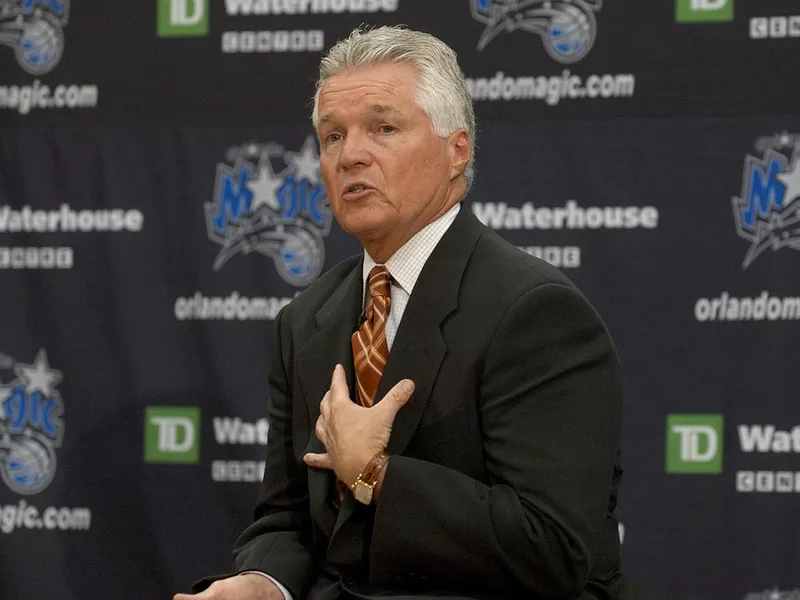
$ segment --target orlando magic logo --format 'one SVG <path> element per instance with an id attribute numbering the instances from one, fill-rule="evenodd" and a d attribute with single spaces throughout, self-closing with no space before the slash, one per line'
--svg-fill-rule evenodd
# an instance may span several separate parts
<path id="1" fill-rule="evenodd" d="M 522 30 L 537 34 L 541 37 L 546 52 L 557 61 L 567 64 L 579 61 L 589 53 L 596 39 L 597 29 L 595 14 L 602 7 L 602 0 L 470 0 L 473 17 L 478 21 L 487 25 L 478 43 L 478 50 L 482 51 L 498 34 Z"/>
<path id="2" fill-rule="evenodd" d="M 26 72 L 37 76 L 50 72 L 60 61 L 64 47 L 64 36 L 63 29 L 68 21 L 70 0 L 0 0 L 0 44 L 11 47 L 14 51 L 19 64 Z"/>
<path id="3" fill-rule="evenodd" d="M 228 149 L 227 161 L 217 166 L 214 201 L 205 205 L 209 238 L 222 246 L 212 268 L 218 270 L 237 253 L 258 252 L 273 259 L 278 272 L 287 282 L 299 287 L 308 285 L 320 275 L 324 264 L 325 250 L 323 239 L 330 231 L 332 217 L 319 171 L 319 159 L 314 138 L 309 135 L 299 152 L 289 151 L 277 143 L 261 145 L 254 143 Z"/>
<path id="4" fill-rule="evenodd" d="M 784 133 L 759 139 L 756 144 L 756 153 L 745 157 L 741 197 L 733 197 L 732 202 L 735 223 L 738 235 L 751 243 L 743 261 L 742 268 L 746 269 L 758 256 L 768 249 L 775 251 L 785 247 L 800 250 L 800 136 Z"/>
<path id="5" fill-rule="evenodd" d="M 46 352 L 40 349 L 33 364 L 11 363 L 15 376 L 9 383 L 0 383 L 0 474 L 8 487 L 18 494 L 29 495 L 41 492 L 51 483 L 56 470 L 56 458 L 55 449 L 61 446 L 64 431 L 63 414 L 63 403 L 59 392 L 55 387 L 61 380 L 61 372 L 49 368 Z"/>

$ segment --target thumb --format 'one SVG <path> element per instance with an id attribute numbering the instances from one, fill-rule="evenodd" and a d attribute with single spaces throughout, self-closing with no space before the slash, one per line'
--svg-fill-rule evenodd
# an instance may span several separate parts
<path id="1" fill-rule="evenodd" d="M 343 395 L 348 399 L 350 398 L 350 394 L 346 376 L 344 369 L 341 364 L 337 364 L 333 372 L 330 390 L 332 396 L 338 397 Z"/>
<path id="2" fill-rule="evenodd" d="M 393 422 L 399 410 L 408 402 L 415 389 L 415 385 L 413 381 L 409 379 L 404 379 L 397 383 L 383 398 L 383 399 L 375 406 L 388 414 Z"/>

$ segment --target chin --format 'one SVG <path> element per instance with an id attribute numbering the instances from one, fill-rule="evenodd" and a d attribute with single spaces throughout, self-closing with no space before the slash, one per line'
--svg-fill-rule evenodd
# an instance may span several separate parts
<path id="1" fill-rule="evenodd" d="M 380 236 L 382 231 L 386 230 L 386 223 L 379 221 L 367 221 L 362 220 L 355 222 L 348 222 L 341 224 L 343 229 L 349 234 L 360 238 L 369 239 L 373 239 Z"/>
<path id="2" fill-rule="evenodd" d="M 353 236 L 371 238 L 390 227 L 391 224 L 386 215 L 368 207 L 354 207 L 350 206 L 344 213 L 337 216 L 337 220 L 344 231 Z"/>

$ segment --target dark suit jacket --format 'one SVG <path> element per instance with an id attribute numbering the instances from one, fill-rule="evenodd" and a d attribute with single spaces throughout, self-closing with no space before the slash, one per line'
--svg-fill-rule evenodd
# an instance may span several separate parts
<path id="1" fill-rule="evenodd" d="M 326 600 L 341 597 L 616 599 L 620 582 L 618 525 L 614 513 L 620 473 L 618 458 L 621 399 L 617 360 L 612 342 L 598 315 L 571 283 L 553 267 L 514 248 L 479 222 L 464 206 L 423 269 L 400 324 L 376 397 L 381 398 L 399 379 L 412 378 L 417 390 L 395 421 L 388 448 L 391 455 L 378 507 L 363 507 L 348 493 L 340 510 L 332 503 L 333 473 L 304 466 L 303 454 L 324 451 L 313 430 L 335 363 L 345 364 L 353 391 L 350 337 L 355 330 L 362 303 L 362 258 L 350 258 L 329 271 L 295 299 L 279 316 L 270 371 L 270 431 L 264 482 L 253 525 L 242 534 L 235 548 L 235 571 L 262 570 L 283 583 L 297 599 Z"/>

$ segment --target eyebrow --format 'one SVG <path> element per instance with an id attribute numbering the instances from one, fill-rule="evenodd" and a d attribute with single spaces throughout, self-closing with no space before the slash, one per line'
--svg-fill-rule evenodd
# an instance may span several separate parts
<path id="1" fill-rule="evenodd" d="M 379 114 L 386 114 L 399 112 L 396 108 L 390 105 L 377 103 L 372 105 L 371 112 Z M 333 119 L 335 115 L 332 113 L 327 113 L 320 116 L 319 120 L 319 124 L 321 125 Z"/>
<path id="2" fill-rule="evenodd" d="M 374 104 L 372 107 L 372 111 L 376 113 L 389 113 L 398 111 L 394 107 L 390 105 L 378 104 Z"/>

